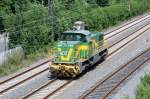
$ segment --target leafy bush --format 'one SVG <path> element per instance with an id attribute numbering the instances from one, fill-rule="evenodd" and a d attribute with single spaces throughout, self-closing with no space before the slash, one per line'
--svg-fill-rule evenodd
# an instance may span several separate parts
<path id="1" fill-rule="evenodd" d="M 125 96 L 121 99 L 130 99 L 130 97 L 129 96 Z"/>
<path id="2" fill-rule="evenodd" d="M 137 90 L 137 97 L 135 98 L 140 99 L 150 99 L 150 74 L 146 74 L 144 77 L 144 78 L 141 79 L 141 83 L 138 87 Z"/>
<path id="3" fill-rule="evenodd" d="M 24 58 L 24 53 L 21 51 L 17 52 L 16 52 L 11 55 L 9 55 L 7 60 L 2 64 L 0 66 L 0 76 L 10 74 L 8 73 L 13 72 L 19 69 L 19 68 L 23 68 L 21 66 L 21 64 Z"/>
<path id="4" fill-rule="evenodd" d="M 96 2 L 89 2 L 89 0 L 72 0 L 74 1 L 68 0 L 63 1 L 61 0 L 54 0 L 55 17 L 54 20 L 49 19 L 48 16 L 48 8 L 42 5 L 37 3 L 29 4 L 30 6 L 21 12 L 17 11 L 19 13 L 6 15 L 5 19 L 3 21 L 4 27 L 8 29 L 6 31 L 10 33 L 10 40 L 9 44 L 11 48 L 15 47 L 17 45 L 21 45 L 24 49 L 26 54 L 31 54 L 49 44 L 52 40 L 51 34 L 54 33 L 56 38 L 64 31 L 68 29 L 72 28 L 74 22 L 78 20 L 84 21 L 87 25 L 87 29 L 94 31 L 100 31 L 103 29 L 113 25 L 121 21 L 131 18 L 131 17 L 142 13 L 146 11 L 150 7 L 146 2 L 146 5 L 143 1 L 139 0 L 132 0 L 131 5 L 131 11 L 129 11 L 128 6 L 123 3 L 124 0 L 117 0 L 118 3 L 114 3 L 114 5 L 112 5 L 104 7 L 99 7 L 98 4 L 96 5 Z M 50 24 L 50 21 L 54 21 L 54 25 Z M 92 3 L 93 5 L 94 3 L 95 7 L 93 7 Z"/>
<path id="5" fill-rule="evenodd" d="M 67 11 L 69 10 L 65 10 L 58 12 L 58 20 L 64 19 L 62 20 L 64 21 L 59 21 L 60 26 L 58 27 L 60 31 L 62 31 L 66 29 L 71 28 L 73 22 L 77 20 L 80 20 L 85 21 L 86 25 L 87 23 L 87 27 L 89 30 L 100 31 L 103 29 L 115 24 L 121 21 L 131 18 L 131 17 L 144 12 L 148 9 L 149 9 L 149 5 L 144 3 L 140 1 L 132 1 L 131 4 L 131 11 L 129 11 L 128 5 L 126 5 L 122 3 L 120 3 L 106 7 L 102 8 L 100 7 L 92 8 L 86 4 L 84 5 L 86 6 L 82 6 L 84 2 L 83 2 L 84 0 L 80 3 L 79 3 L 80 1 L 79 0 L 77 4 L 75 4 L 74 9 Z M 64 26 L 63 30 L 61 30 L 62 28 Z M 67 27 L 64 27 L 65 25 Z"/>
<path id="6" fill-rule="evenodd" d="M 47 23 L 48 23 L 47 14 L 47 8 L 44 7 L 40 5 L 36 4 L 34 5 L 32 5 L 31 10 L 28 11 L 20 14 L 9 16 L 8 16 L 6 21 L 5 19 L 5 27 L 9 28 L 8 32 L 10 32 L 9 37 L 10 37 L 9 40 L 10 40 L 9 45 L 11 48 L 15 47 L 17 45 L 21 45 L 24 49 L 26 54 L 33 52 L 37 50 L 50 42 L 50 29 L 47 27 L 49 27 Z"/>

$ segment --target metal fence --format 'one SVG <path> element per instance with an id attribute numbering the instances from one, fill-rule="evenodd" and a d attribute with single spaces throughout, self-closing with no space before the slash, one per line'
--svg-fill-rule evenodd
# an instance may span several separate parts
<path id="1" fill-rule="evenodd" d="M 5 37 L 5 35 L 0 35 L 0 53 L 8 50 L 8 37 Z"/>
<path id="2" fill-rule="evenodd" d="M 16 47 L 16 48 L 5 51 L 0 53 L 0 65 L 6 62 L 10 56 L 15 55 L 13 54 L 19 53 L 23 53 L 23 51 L 22 47 Z M 19 54 L 21 55 L 23 54 Z"/>

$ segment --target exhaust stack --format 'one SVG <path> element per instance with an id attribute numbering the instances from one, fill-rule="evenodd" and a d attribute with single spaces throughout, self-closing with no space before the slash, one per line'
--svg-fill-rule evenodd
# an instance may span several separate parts
<path id="1" fill-rule="evenodd" d="M 81 21 L 76 21 L 78 22 L 75 22 L 73 27 L 75 31 L 76 30 L 85 30 L 85 23 Z"/>

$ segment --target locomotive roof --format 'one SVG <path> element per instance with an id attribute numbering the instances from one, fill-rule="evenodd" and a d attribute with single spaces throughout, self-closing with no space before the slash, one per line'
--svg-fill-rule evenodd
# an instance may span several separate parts
<path id="1" fill-rule="evenodd" d="M 63 32 L 66 33 L 80 33 L 86 35 L 92 34 L 91 33 L 91 32 L 87 30 L 70 30 L 68 31 Z"/>

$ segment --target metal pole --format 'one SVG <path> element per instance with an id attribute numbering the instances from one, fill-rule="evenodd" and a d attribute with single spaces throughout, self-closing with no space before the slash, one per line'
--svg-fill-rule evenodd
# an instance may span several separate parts
<path id="1" fill-rule="evenodd" d="M 48 8 L 49 20 L 51 32 L 51 42 L 54 42 L 54 35 L 53 28 L 54 24 L 53 26 L 54 22 L 53 24 L 54 19 L 53 16 L 54 18 L 53 7 L 53 0 L 48 0 Z"/>
<path id="2" fill-rule="evenodd" d="M 6 66 L 6 59 L 7 61 L 6 56 L 6 34 L 4 32 L 4 66 Z"/>
<path id="3" fill-rule="evenodd" d="M 130 13 L 131 11 L 131 0 L 129 0 L 129 2 L 128 9 Z"/>
<path id="4" fill-rule="evenodd" d="M 43 7 L 44 5 L 44 1 L 43 0 L 41 1 L 42 5 Z"/>
<path id="5" fill-rule="evenodd" d="M 6 34 L 4 34 L 4 50 L 6 53 Z"/>

